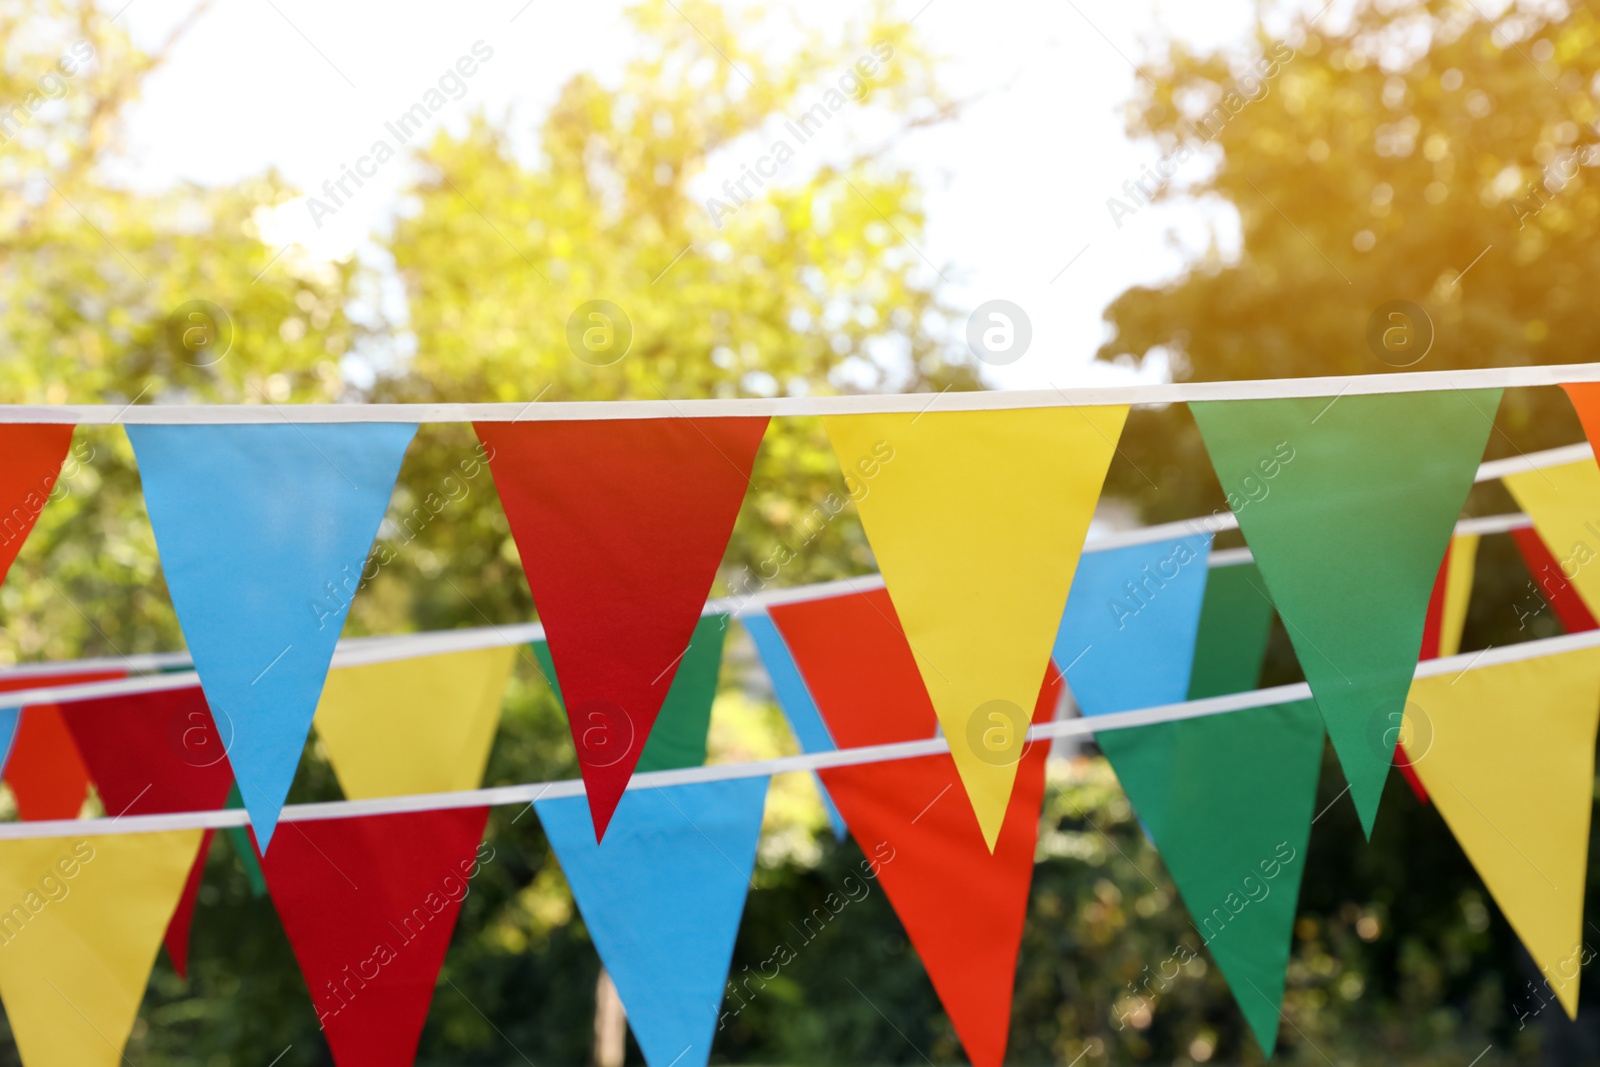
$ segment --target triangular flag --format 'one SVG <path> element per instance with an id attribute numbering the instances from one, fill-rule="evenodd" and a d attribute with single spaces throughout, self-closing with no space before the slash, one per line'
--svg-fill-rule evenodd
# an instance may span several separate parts
<path id="1" fill-rule="evenodd" d="M 783 638 L 769 616 L 758 612 L 740 617 L 762 660 L 778 703 L 802 752 L 811 753 L 836 751 L 837 746 L 821 716 Z M 836 839 L 842 842 L 847 835 L 847 826 L 831 799 L 820 777 L 813 772 L 813 779 Z"/>
<path id="2" fill-rule="evenodd" d="M 638 760 L 696 626 L 730 536 L 767 423 L 766 417 L 680 418 L 475 424 L 479 436 L 490 451 L 490 465 L 560 678 L 597 840 L 604 830 Z"/>
<path id="3" fill-rule="evenodd" d="M 236 858 L 245 873 L 252 897 L 258 899 L 267 895 L 267 886 L 262 872 L 253 840 L 248 827 L 242 826 L 227 827 L 228 837 Z M 225 810 L 236 810 L 244 807 L 236 781 L 225 803 Z"/>
<path id="4" fill-rule="evenodd" d="M 879 589 L 770 606 L 768 611 L 794 658 L 836 745 L 850 748 L 933 737 L 939 727 L 937 717 L 887 592 Z"/>
<path id="5" fill-rule="evenodd" d="M 1089 716 L 1183 702 L 1187 697 L 1207 579 L 1211 535 L 1196 535 L 1084 554 L 1079 562 L 1054 647 L 1054 658 L 1083 714 Z"/>
<path id="6" fill-rule="evenodd" d="M 582 797 L 537 800 L 534 804 L 593 942 L 625 1008 L 630 1025 L 650 1067 L 704 1067 L 708 1060 L 735 940 L 754 866 L 768 779 L 757 777 L 634 790 L 622 797 L 603 843 L 595 843 L 589 811 Z"/>
<path id="7" fill-rule="evenodd" d="M 1411 690 L 1404 731 L 1407 749 L 1439 812 L 1571 1018 L 1576 1018 L 1591 809 L 1593 805 L 1595 743 L 1600 714 L 1600 648 L 1583 650 L 1418 678 Z"/>
<path id="8" fill-rule="evenodd" d="M 226 740 L 219 734 L 198 686 L 73 702 L 61 705 L 61 715 L 96 784 L 106 813 L 114 817 L 219 809 L 234 783 L 225 752 Z M 164 940 L 176 973 L 185 977 L 191 920 L 214 830 L 207 829 Z"/>
<path id="9" fill-rule="evenodd" d="M 1323 749 L 1323 725 L 1314 703 L 1302 701 L 1132 728 L 1101 731 L 1095 735 L 1181 893 L 1196 928 L 1215 959 L 1260 1044 L 1270 1056 L 1275 1045 L 1298 896 L 1305 863 Z"/>
<path id="10" fill-rule="evenodd" d="M 1563 386 L 1581 422 L 1587 439 L 1593 444 L 1600 435 L 1600 383 L 1570 383 Z"/>
<path id="11" fill-rule="evenodd" d="M 1393 755 L 1392 716 L 1401 712 L 1418 658 L 1429 597 L 1455 522 L 1473 484 L 1500 397 L 1500 390 L 1451 391 L 1191 403 L 1190 407 L 1216 471 L 1291 640 L 1339 757 L 1364 830 L 1370 836 Z"/>
<path id="12" fill-rule="evenodd" d="M 50 498 L 70 444 L 74 428 L 71 424 L 0 424 L 0 583 L 4 579 L 22 546 Z"/>
<path id="13" fill-rule="evenodd" d="M 202 835 L 199 829 L 166 832 L 0 841 L 0 897 L 10 909 L 0 914 L 0 995 L 22 1061 L 32 1067 L 117 1067 L 136 1017 L 160 943 L 193 862 Z"/>
<path id="14" fill-rule="evenodd" d="M 480 845 L 489 809 L 474 807 L 295 822 L 261 860 L 271 895 L 308 987 L 320 1023 L 338 1067 L 384 1067 L 412 1063 L 461 904 L 484 857 Z"/>
<path id="15" fill-rule="evenodd" d="M 1021 733 L 991 728 L 996 716 L 1025 718 L 1037 699 L 1085 535 L 1128 411 L 1126 406 L 828 416 L 823 422 L 842 469 L 859 472 L 870 489 L 856 501 L 861 519 L 986 840 L 992 848 L 998 841 L 1023 741 Z M 993 748 L 1004 737 L 1016 750 Z"/>
<path id="16" fill-rule="evenodd" d="M 711 713 L 717 691 L 726 632 L 727 616 L 709 614 L 701 619 L 681 660 L 635 769 L 640 772 L 699 766 L 705 764 Z M 532 645 L 533 652 L 558 701 L 563 699 L 546 641 L 534 641 Z"/>
<path id="17" fill-rule="evenodd" d="M 503 695 L 517 652 L 513 646 L 446 653 L 330 670 L 315 715 L 316 730 L 347 799 L 360 799 L 476 789 L 480 786 L 499 719 Z"/>
<path id="18" fill-rule="evenodd" d="M 57 705 L 35 704 L 22 709 L 4 776 L 16 799 L 19 816 L 23 821 L 76 819 L 82 808 L 90 782 L 89 772 Z"/>
<path id="19" fill-rule="evenodd" d="M 1188 694 L 1190 700 L 1252 690 L 1258 686 L 1270 638 L 1274 611 L 1255 563 L 1246 561 L 1210 567 L 1201 611 Z"/>
<path id="20" fill-rule="evenodd" d="M 1031 882 L 1049 743 L 1037 742 L 1023 750 L 1007 812 L 992 855 L 969 804 L 959 803 L 957 765 L 946 755 L 827 769 L 821 773 L 867 859 L 861 876 L 880 880 L 971 1060 L 978 1067 L 999 1067 L 1007 1044 L 1016 967 Z M 926 738 L 937 723 L 913 658 L 882 590 L 771 607 L 832 735 L 846 748 Z M 1052 667 L 1034 707 L 1031 722 L 1050 722 L 1061 690 L 1060 677 Z M 796 932 L 810 940 L 818 933 L 808 924 Z"/>
<path id="21" fill-rule="evenodd" d="M 257 837 L 267 848 L 304 746 L 328 666 L 415 426 L 389 423 L 285 424 L 256 425 L 134 425 L 126 428 L 137 458 L 145 498 L 169 591 L 209 704 L 222 729 L 234 737 L 229 756 Z"/>
<path id="22" fill-rule="evenodd" d="M 1521 508 L 1532 519 L 1535 529 L 1556 562 L 1556 572 L 1535 575 L 1542 589 L 1559 577 L 1575 589 L 1592 616 L 1600 616 L 1600 549 L 1600 468 L 1593 459 L 1576 462 L 1503 476 L 1503 483 Z"/>
<path id="23" fill-rule="evenodd" d="M 1519 528 L 1510 532 L 1531 577 L 1527 587 L 1527 595 L 1520 597 L 1515 609 L 1519 619 L 1519 630 L 1525 629 L 1530 620 L 1541 613 L 1547 604 L 1553 609 L 1566 632 L 1573 633 L 1596 629 L 1600 626 L 1584 601 L 1562 571 L 1560 563 L 1549 550 L 1537 530 L 1530 528 Z"/>

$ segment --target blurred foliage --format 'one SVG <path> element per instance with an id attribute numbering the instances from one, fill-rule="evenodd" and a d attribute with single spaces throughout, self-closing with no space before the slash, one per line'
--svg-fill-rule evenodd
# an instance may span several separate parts
<path id="1" fill-rule="evenodd" d="M 122 115 L 206 5 L 147 54 L 89 0 L 13 0 L 0 5 L 0 100 L 23 103 L 25 118 L 0 149 L 0 394 L 9 402 L 534 401 L 971 388 L 980 384 L 923 258 L 921 191 L 885 154 L 899 136 L 960 114 L 912 27 L 877 6 L 835 34 L 818 35 L 766 11 L 648 0 L 633 11 L 637 46 L 616 84 L 575 77 L 536 127 L 481 115 L 420 150 L 406 208 L 382 239 L 404 310 L 373 301 L 384 280 L 358 262 L 328 264 L 264 242 L 262 228 L 298 194 L 272 172 L 229 187 L 132 192 L 114 181 Z M 1453 3 L 1360 3 L 1352 14 L 1272 11 L 1248 58 L 1167 47 L 1148 58 L 1130 129 L 1170 153 L 1182 118 L 1209 109 L 1254 58 L 1286 40 L 1295 55 L 1160 196 L 1197 198 L 1239 218 L 1240 248 L 1219 241 L 1171 283 L 1128 291 L 1110 307 L 1105 360 L 1167 359 L 1180 380 L 1386 371 L 1364 341 L 1368 317 L 1385 300 L 1422 303 L 1438 334 L 1422 368 L 1587 360 L 1593 342 L 1582 296 L 1600 195 L 1582 173 L 1529 205 L 1541 168 L 1599 140 L 1592 82 L 1600 62 L 1594 15 L 1519 7 L 1489 23 Z M 1373 843 L 1363 842 L 1332 757 L 1326 762 L 1294 946 L 1280 1064 L 1561 1064 L 1600 1060 L 1590 1003 L 1576 1028 L 1548 1010 L 1522 1029 L 1531 966 L 1439 819 L 1393 780 Z M 1053 765 L 1014 1008 L 1011 1063 L 1261 1063 L 1263 1059 L 1204 952 L 1154 997 L 1133 991 L 1195 933 L 1155 851 L 1093 748 Z M 418 1058 L 422 1064 L 582 1064 L 590 1054 L 597 959 L 535 816 L 501 807 L 488 825 L 494 853 L 468 895 Z M 0 662 L 180 648 L 129 446 L 119 429 L 80 429 L 75 463 L 0 592 Z M 960 1046 L 892 910 L 875 890 L 829 928 L 718 1033 L 718 1063 L 959 1063 Z M 271 903 L 254 897 L 224 835 L 211 851 L 186 982 L 159 961 L 128 1060 L 187 1067 L 331 1062 Z M 513 541 L 469 427 L 433 424 L 418 432 L 381 534 L 396 557 L 356 597 L 350 634 L 476 626 L 534 616 Z M 770 427 L 718 590 L 751 588 L 750 572 L 782 550 L 781 585 L 862 572 L 871 561 L 852 507 L 816 525 L 817 505 L 843 484 L 817 421 L 793 418 Z M 776 780 L 733 971 L 763 959 L 782 932 L 861 863 L 856 844 L 834 842 L 806 775 Z M 1154 520 L 1209 512 L 1223 501 L 1183 407 L 1135 411 L 1109 486 Z M 492 785 L 572 776 L 577 768 L 563 715 L 526 656 L 512 684 L 486 779 Z M 712 760 L 764 758 L 792 749 L 748 640 L 734 632 L 712 725 Z M 881 60 L 843 106 L 871 110 L 888 139 L 845 162 L 813 156 L 785 130 L 868 55 Z M 1526 576 L 1504 539 L 1487 540 L 1468 625 L 1467 648 L 1555 632 L 1553 618 L 1513 633 Z M 1526 389 L 1507 396 L 1494 454 L 1572 441 L 1579 429 L 1560 397 Z M 602 367 L 569 344 L 569 320 L 597 298 L 620 306 L 633 333 L 626 356 Z M 234 336 L 226 356 L 172 345 L 168 318 L 193 299 L 225 308 Z M 313 737 L 290 800 L 337 798 L 338 786 Z M 726 192 L 787 137 L 800 159 L 740 198 Z M 1298 677 L 1280 630 L 1265 681 Z M 1481 514 L 1509 509 L 1502 489 L 1481 486 L 1471 504 Z"/>

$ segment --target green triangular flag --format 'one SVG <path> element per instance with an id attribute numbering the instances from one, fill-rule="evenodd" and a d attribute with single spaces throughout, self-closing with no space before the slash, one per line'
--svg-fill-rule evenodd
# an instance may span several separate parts
<path id="1" fill-rule="evenodd" d="M 1195 923 L 1261 1046 L 1270 1055 L 1275 1045 L 1296 907 L 1312 820 L 1323 745 L 1323 728 L 1315 705 L 1310 700 L 1100 733 L 1095 736 L 1161 855 Z"/>
<path id="2" fill-rule="evenodd" d="M 1289 635 L 1339 757 L 1364 829 L 1369 838 L 1393 755 L 1393 726 L 1403 708 L 1418 659 L 1429 598 L 1457 518 L 1471 488 L 1500 398 L 1501 390 L 1453 391 L 1191 403 L 1212 463 Z"/>
<path id="3" fill-rule="evenodd" d="M 722 615 L 705 615 L 698 622 L 688 648 L 678 664 L 667 695 L 634 773 L 700 766 L 705 762 L 711 709 L 716 695 L 728 618 Z M 561 691 L 547 642 L 541 640 L 532 642 L 532 649 L 542 672 L 560 701 Z"/>
<path id="4" fill-rule="evenodd" d="M 1273 610 L 1258 568 L 1251 562 L 1212 567 L 1205 587 L 1188 694 L 1190 700 L 1257 689 L 1270 636 Z"/>
<path id="5" fill-rule="evenodd" d="M 230 843 L 247 877 L 253 899 L 267 895 L 267 887 L 249 830 L 241 825 L 227 828 Z M 244 807 L 238 785 L 234 783 L 225 804 L 225 809 L 238 809 Z"/>

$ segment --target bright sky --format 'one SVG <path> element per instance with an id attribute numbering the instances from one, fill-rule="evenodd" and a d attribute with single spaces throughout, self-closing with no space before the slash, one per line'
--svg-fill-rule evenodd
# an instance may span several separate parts
<path id="1" fill-rule="evenodd" d="M 1212 225 L 1226 238 L 1234 223 L 1226 213 L 1147 209 L 1115 226 L 1105 202 L 1157 154 L 1126 139 L 1122 112 L 1134 89 L 1131 65 L 1145 42 L 1171 35 L 1205 47 L 1245 41 L 1250 26 L 1250 0 L 1071 0 L 1059 5 L 1025 0 L 900 0 L 937 53 L 949 57 L 944 84 L 955 97 L 982 96 L 960 119 L 901 141 L 894 158 L 915 168 L 928 195 L 929 231 L 921 251 L 944 270 L 952 300 L 967 309 L 998 298 L 1020 306 L 1031 321 L 1032 341 L 1022 358 L 990 372 L 993 385 L 1019 388 L 1101 381 L 1119 372 L 1087 365 L 1105 334 L 1101 311 L 1125 287 L 1170 275 L 1181 261 L 1167 235 L 1174 229 L 1188 242 L 1203 242 Z M 537 123 L 569 76 L 586 70 L 612 82 L 631 52 L 620 0 L 353 4 L 311 0 L 225 0 L 186 37 L 168 66 L 152 79 L 130 125 L 131 180 L 154 186 L 181 180 L 229 182 L 274 166 L 301 189 L 314 190 L 365 153 L 375 139 L 480 40 L 494 53 L 430 122 L 457 128 L 479 106 L 526 129 Z M 324 255 L 373 254 L 364 237 L 385 227 L 398 207 L 407 164 L 389 162 L 318 232 L 302 208 L 287 216 L 279 241 L 302 239 Z M 147 47 L 160 41 L 193 0 L 134 0 L 121 16 Z M 878 143 L 868 119 L 844 110 L 831 121 L 830 144 Z M 860 9 L 835 0 L 775 0 L 815 26 Z"/>

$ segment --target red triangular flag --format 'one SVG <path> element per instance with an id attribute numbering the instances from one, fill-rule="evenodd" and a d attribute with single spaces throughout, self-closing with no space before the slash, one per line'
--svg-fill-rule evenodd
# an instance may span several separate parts
<path id="1" fill-rule="evenodd" d="M 1590 631 L 1600 627 L 1577 591 L 1563 574 L 1561 564 L 1551 552 L 1533 527 L 1512 529 L 1511 534 L 1530 574 L 1533 578 L 1534 592 L 1552 607 L 1567 633 Z M 1518 615 L 1526 617 L 1519 608 Z M 1521 598 L 1525 604 L 1529 598 Z"/>
<path id="2" fill-rule="evenodd" d="M 101 795 L 105 809 L 110 816 L 155 814 L 221 809 L 234 780 L 225 753 L 225 738 L 219 735 L 201 688 L 197 687 L 127 695 L 63 704 L 59 710 Z M 189 930 L 213 831 L 207 830 L 165 936 L 168 954 L 179 977 L 186 977 Z"/>
<path id="3" fill-rule="evenodd" d="M 598 839 L 602 834 L 637 762 L 701 614 L 749 482 L 750 471 L 768 420 L 764 417 L 684 418 L 477 424 L 543 625 L 568 714 Z"/>
<path id="4" fill-rule="evenodd" d="M 2 581 L 50 497 L 69 446 L 74 429 L 73 425 L 0 424 L 0 577 Z"/>
<path id="5" fill-rule="evenodd" d="M 1049 742 L 1037 742 L 1024 753 L 996 847 L 991 855 L 972 808 L 963 796 L 953 758 L 944 755 L 822 770 L 820 775 L 903 924 L 974 1066 L 999 1067 L 1005 1057 L 1016 968 L 1031 882 Z M 885 593 L 874 592 L 770 608 L 833 736 L 843 748 L 915 739 L 932 735 L 936 717 L 915 663 Z M 1061 690 L 1061 678 L 1052 666 L 1032 715 L 1033 723 L 1050 722 Z"/>
<path id="6" fill-rule="evenodd" d="M 14 793 L 20 818 L 26 821 L 76 818 L 81 809 L 90 779 L 77 748 L 55 705 L 36 705 L 23 708 L 5 763 L 4 777 Z M 0 678 L 0 693 L 37 689 L 124 678 L 125 671 L 115 669 L 53 674 L 22 673 Z"/>
<path id="7" fill-rule="evenodd" d="M 281 823 L 262 865 L 270 892 L 308 987 L 334 1058 L 339 1067 L 386 1067 L 412 1063 L 460 906 L 482 858 L 478 853 L 489 809 L 482 807 Z"/>

